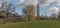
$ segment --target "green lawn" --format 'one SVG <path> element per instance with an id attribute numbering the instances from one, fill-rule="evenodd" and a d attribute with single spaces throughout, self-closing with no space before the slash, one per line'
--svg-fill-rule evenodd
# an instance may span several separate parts
<path id="1" fill-rule="evenodd" d="M 58 21 L 52 20 L 54 21 L 50 20 L 41 20 L 39 21 L 33 21 L 21 22 L 14 23 L 6 24 L 0 24 L 0 28 L 60 28 L 60 21 Z"/>

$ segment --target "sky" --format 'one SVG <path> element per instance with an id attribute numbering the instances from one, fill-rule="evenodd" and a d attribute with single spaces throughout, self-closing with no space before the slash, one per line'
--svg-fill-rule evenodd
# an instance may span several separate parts
<path id="1" fill-rule="evenodd" d="M 12 4 L 17 6 L 18 5 L 22 5 L 18 7 L 16 7 L 16 12 L 20 14 L 21 15 L 22 15 L 22 11 L 24 7 L 25 9 L 25 6 L 29 5 L 33 5 L 36 6 L 38 2 L 40 6 L 39 5 L 40 9 L 40 15 L 44 14 L 45 12 L 46 14 L 46 15 L 50 16 L 52 13 L 56 13 L 57 14 L 60 8 L 60 0 L 0 0 L 0 4 L 3 2 L 13 3 Z"/>

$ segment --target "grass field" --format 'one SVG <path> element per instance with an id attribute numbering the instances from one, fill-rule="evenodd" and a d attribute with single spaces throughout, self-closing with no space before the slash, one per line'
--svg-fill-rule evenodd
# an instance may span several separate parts
<path id="1" fill-rule="evenodd" d="M 0 24 L 0 28 L 60 28 L 60 21 L 50 20 L 42 20 L 38 21 L 33 21 L 21 22 L 14 23 L 6 24 Z"/>

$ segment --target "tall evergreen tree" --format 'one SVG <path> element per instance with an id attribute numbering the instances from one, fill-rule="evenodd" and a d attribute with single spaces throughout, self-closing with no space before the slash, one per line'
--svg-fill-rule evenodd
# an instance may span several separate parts
<path id="1" fill-rule="evenodd" d="M 38 20 L 40 16 L 39 12 L 40 14 L 39 9 L 39 2 L 37 5 L 37 18 Z"/>

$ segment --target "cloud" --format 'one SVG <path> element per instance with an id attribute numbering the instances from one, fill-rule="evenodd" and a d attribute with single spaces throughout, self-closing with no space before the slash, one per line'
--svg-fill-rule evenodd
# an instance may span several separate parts
<path id="1" fill-rule="evenodd" d="M 6 2 L 10 2 L 12 0 L 0 0 L 0 3 Z"/>
<path id="2" fill-rule="evenodd" d="M 59 10 L 59 8 L 57 7 L 51 7 L 45 12 L 48 14 L 54 14 L 52 13 L 58 14 Z"/>
<path id="3" fill-rule="evenodd" d="M 10 0 L 2 0 L 6 2 L 12 1 Z"/>
<path id="4" fill-rule="evenodd" d="M 57 6 L 60 6 L 60 0 L 56 0 L 50 3 L 54 3 L 50 5 L 53 5 L 51 6 L 50 7 L 46 12 L 48 14 L 49 13 L 50 14 L 54 13 L 57 14 L 58 13 L 60 8 Z M 44 4 L 43 3 L 43 5 L 44 5 Z M 48 5 L 48 4 L 47 3 L 47 5 Z"/>
<path id="5" fill-rule="evenodd" d="M 60 6 L 60 0 L 56 0 L 57 6 Z"/>
<path id="6" fill-rule="evenodd" d="M 39 1 L 40 5 L 40 7 L 49 6 L 49 4 L 55 1 L 56 1 L 59 6 L 60 4 L 60 0 L 24 0 L 19 0 L 19 4 L 18 2 L 19 6 L 21 4 L 25 5 L 23 4 L 28 5 L 36 5 L 38 2 Z M 2 0 L 0 1 L 9 2 L 14 0 Z"/>
<path id="7" fill-rule="evenodd" d="M 20 0 L 19 3 L 20 4 L 29 5 L 33 5 L 37 4 L 38 0 Z"/>
<path id="8" fill-rule="evenodd" d="M 40 7 L 49 6 L 49 4 L 57 0 L 40 0 Z"/>
<path id="9" fill-rule="evenodd" d="M 48 6 L 49 4 L 55 1 L 56 0 L 20 0 L 19 3 L 20 4 L 31 5 L 35 5 L 39 2 L 40 3 L 40 7 Z"/>
<path id="10" fill-rule="evenodd" d="M 50 3 L 54 3 L 50 5 L 53 5 L 51 6 L 50 7 L 47 11 L 46 13 L 49 14 L 54 14 L 52 13 L 58 14 L 60 7 L 59 9 L 60 4 L 60 0 L 55 0 Z M 42 7 L 44 5 L 43 3 Z M 47 5 L 49 5 L 48 3 Z M 45 6 L 46 6 L 46 5 L 45 4 Z"/>

